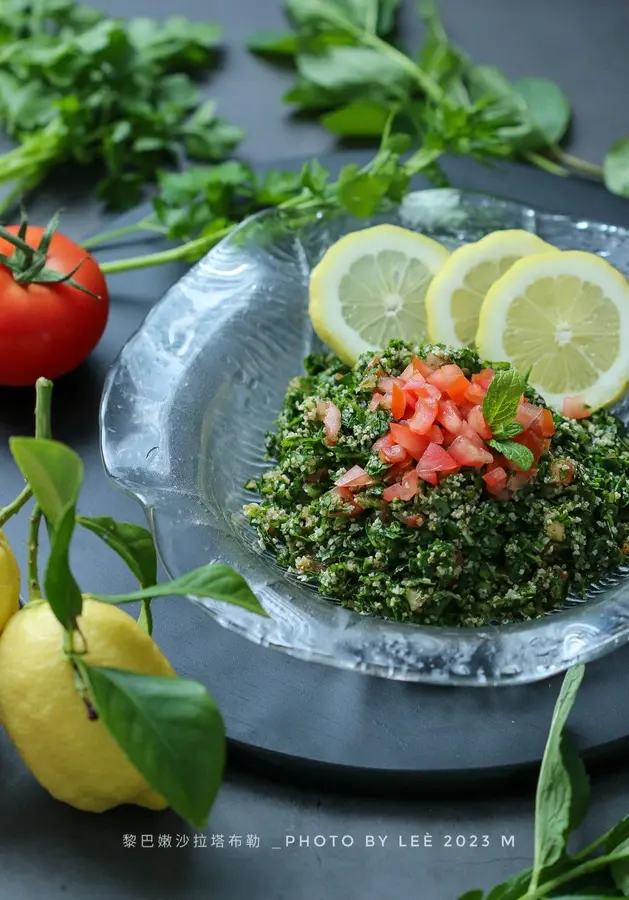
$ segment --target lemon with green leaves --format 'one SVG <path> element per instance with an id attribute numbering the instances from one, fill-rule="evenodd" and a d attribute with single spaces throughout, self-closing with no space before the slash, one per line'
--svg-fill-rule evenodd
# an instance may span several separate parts
<path id="1" fill-rule="evenodd" d="M 39 782 L 55 798 L 84 811 L 101 812 L 121 804 L 133 804 L 153 809 L 163 809 L 168 805 L 165 799 L 151 788 L 77 690 L 73 665 L 64 652 L 64 630 L 46 601 L 31 601 L 10 619 L 0 639 L 0 719 L 23 760 Z M 85 663 L 147 675 L 174 677 L 175 671 L 147 632 L 131 617 L 116 606 L 84 598 L 74 646 L 86 645 Z"/>

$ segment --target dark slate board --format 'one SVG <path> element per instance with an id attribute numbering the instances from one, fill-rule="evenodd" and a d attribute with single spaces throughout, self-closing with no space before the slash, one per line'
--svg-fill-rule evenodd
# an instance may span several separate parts
<path id="1" fill-rule="evenodd" d="M 306 663 L 258 646 L 221 628 L 197 608 L 182 599 L 156 603 L 156 637 L 181 674 L 205 682 L 213 693 L 226 719 L 232 763 L 284 779 L 292 778 L 315 785 L 378 793 L 477 792 L 530 780 L 540 760 L 560 679 L 515 688 L 450 688 L 403 684 Z M 105 337 L 88 362 L 56 385 L 53 426 L 56 437 L 73 445 L 85 461 L 86 481 L 81 503 L 82 512 L 143 521 L 142 510 L 127 497 L 113 490 L 103 473 L 98 443 L 97 415 L 103 380 L 112 361 L 149 310 L 186 268 L 173 265 L 111 277 L 112 311 Z M 468 161 L 456 160 L 448 167 L 454 184 L 524 201 L 545 209 L 626 225 L 628 205 L 595 185 L 565 181 L 530 168 L 510 166 L 488 171 Z M 629 716 L 626 709 L 629 692 L 629 647 L 590 665 L 570 724 L 581 751 L 593 760 L 611 760 L 629 745 Z M 71 562 L 83 589 L 121 591 L 132 586 L 132 578 L 91 535 L 78 533 Z M 32 391 L 0 388 L 0 483 L 3 499 L 14 495 L 21 484 L 6 447 L 8 435 L 31 432 Z M 154 241 L 127 241 L 124 247 L 98 254 L 102 259 L 147 252 L 160 246 Z M 347 152 L 323 160 L 332 170 L 349 161 L 367 159 L 366 154 Z M 23 543 L 27 521 L 23 518 L 10 523 L 7 531 L 14 544 Z M 122 218 L 114 227 L 142 217 L 142 208 Z"/>

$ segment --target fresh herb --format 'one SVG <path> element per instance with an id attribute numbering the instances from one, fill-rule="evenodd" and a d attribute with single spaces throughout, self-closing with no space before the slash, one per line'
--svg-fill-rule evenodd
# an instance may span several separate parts
<path id="1" fill-rule="evenodd" d="M 83 476 L 83 466 L 76 452 L 50 437 L 50 402 L 52 383 L 41 378 L 37 384 L 36 438 L 11 438 L 11 452 L 28 485 L 15 500 L 0 511 L 2 525 L 31 498 L 35 498 L 28 543 L 29 601 L 46 600 L 64 630 L 63 653 L 75 677 L 75 685 L 86 706 L 86 717 L 100 719 L 116 743 L 148 783 L 180 814 L 197 827 L 204 826 L 222 779 L 225 756 L 225 733 L 220 713 L 204 685 L 180 678 L 155 676 L 95 665 L 88 661 L 89 641 L 80 631 L 79 625 L 85 597 L 111 604 L 143 601 L 140 623 L 150 632 L 151 618 L 149 602 L 153 597 L 191 594 L 241 606 L 256 615 L 267 615 L 242 577 L 224 564 L 208 564 L 171 581 L 157 584 L 157 558 L 151 534 L 139 525 L 115 522 L 111 517 L 79 517 L 76 512 Z M 70 568 L 70 546 L 76 523 L 97 535 L 127 563 L 143 588 L 137 591 L 115 596 L 83 595 Z M 38 573 L 39 526 L 42 514 L 48 528 L 51 546 L 41 590 Z"/>
<path id="2" fill-rule="evenodd" d="M 535 848 L 533 866 L 513 876 L 485 894 L 482 890 L 467 891 L 458 900 L 542 900 L 553 897 L 557 900 L 606 900 L 629 896 L 629 817 L 623 820 L 579 851 L 568 851 L 568 837 L 587 815 L 590 799 L 589 781 L 584 767 L 566 731 L 566 725 L 584 674 L 584 666 L 578 665 L 568 670 L 564 678 L 552 718 L 538 781 L 535 810 Z"/>
<path id="3" fill-rule="evenodd" d="M 602 166 L 569 154 L 561 146 L 569 127 L 572 107 L 560 87 L 547 78 L 529 77 L 511 81 L 497 67 L 477 63 L 447 37 L 435 0 L 418 0 L 417 8 L 425 29 L 423 44 L 418 51 L 406 54 L 397 45 L 394 19 L 399 0 L 374 0 L 349 3 L 345 0 L 284 0 L 291 32 L 251 36 L 248 43 L 250 51 L 292 61 L 298 79 L 283 99 L 299 111 L 317 115 L 324 128 L 342 137 L 378 138 L 389 115 L 395 114 L 394 129 L 409 134 L 414 145 L 441 155 L 447 153 L 470 156 L 481 161 L 496 159 L 522 159 L 558 176 L 577 174 L 604 181 L 610 191 L 629 197 L 629 138 L 622 138 L 611 147 Z M 448 182 L 444 172 L 436 161 L 427 171 L 439 185 Z"/>
<path id="4" fill-rule="evenodd" d="M 12 185 L 0 208 L 6 211 L 17 197 L 41 183 L 52 168 L 62 163 L 84 166 L 97 163 L 105 172 L 98 186 L 99 195 L 112 207 L 130 207 L 140 201 L 145 184 L 153 182 L 162 167 L 179 163 L 184 154 L 195 160 L 216 161 L 228 154 L 242 138 L 242 131 L 217 118 L 213 102 L 204 102 L 190 74 L 210 68 L 215 62 L 220 30 L 210 23 L 193 23 L 177 15 L 160 24 L 145 18 L 128 20 L 106 18 L 101 12 L 70 0 L 12 0 L 3 11 L 0 29 L 0 125 L 19 145 L 0 158 L 0 181 Z"/>
<path id="5" fill-rule="evenodd" d="M 412 499 L 382 502 L 389 467 L 372 447 L 389 429 L 392 417 L 386 409 L 369 409 L 380 371 L 396 377 L 406 369 L 414 353 L 425 359 L 428 353 L 460 366 L 468 377 L 484 368 L 475 351 L 393 341 L 377 355 L 366 353 L 352 369 L 327 354 L 306 360 L 306 374 L 291 380 L 274 430 L 268 437 L 269 468 L 248 486 L 260 495 L 244 511 L 263 543 L 291 573 L 356 611 L 434 626 L 477 626 L 526 620 L 564 606 L 569 593 L 585 595 L 590 587 L 625 560 L 629 541 L 629 456 L 622 423 L 605 410 L 579 421 L 555 417 L 556 430 L 548 449 L 540 455 L 534 475 L 522 486 L 512 488 L 509 500 L 490 497 L 480 471 L 466 466 L 432 486 L 421 483 Z M 533 402 L 540 402 L 519 373 L 499 368 L 488 393 L 488 419 L 499 434 L 510 435 L 521 393 Z M 336 479 L 356 465 L 375 479 L 354 494 L 359 511 L 334 490 Z M 342 425 L 335 444 L 328 447 L 317 410 L 319 402 L 332 402 L 341 413 Z M 528 448 L 506 439 L 495 443 L 521 468 L 529 469 Z M 516 472 L 508 474 L 508 483 L 519 480 Z"/>
<path id="6" fill-rule="evenodd" d="M 534 455 L 529 448 L 515 442 L 508 440 L 501 440 L 491 439 L 487 442 L 491 447 L 499 452 L 508 460 L 514 463 L 525 472 L 530 469 L 534 462 Z"/>
<path id="7" fill-rule="evenodd" d="M 483 415 L 493 434 L 493 438 L 488 441 L 489 445 L 525 472 L 533 465 L 534 455 L 530 449 L 511 440 L 523 431 L 523 427 L 515 419 L 522 394 L 526 387 L 526 378 L 513 368 L 496 371 L 482 404 Z"/>

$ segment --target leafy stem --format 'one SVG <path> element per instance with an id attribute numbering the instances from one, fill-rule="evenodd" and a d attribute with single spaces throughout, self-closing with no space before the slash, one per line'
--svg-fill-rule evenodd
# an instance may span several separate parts
<path id="1" fill-rule="evenodd" d="M 583 876 L 604 868 L 618 861 L 629 858 L 629 849 L 619 852 L 614 852 L 588 860 L 553 879 L 547 881 L 542 885 L 529 890 L 522 896 L 520 900 L 540 900 L 547 897 L 555 890 Z"/>
<path id="2" fill-rule="evenodd" d="M 602 181 L 604 177 L 604 171 L 602 166 L 580 158 L 568 153 L 556 144 L 551 147 L 552 156 L 561 164 L 569 169 L 597 180 Z"/>
<path id="3" fill-rule="evenodd" d="M 82 241 L 82 245 L 85 249 L 89 249 L 116 241 L 120 238 L 126 237 L 130 235 L 147 231 L 163 235 L 167 234 L 167 229 L 156 222 L 152 215 L 135 223 L 116 229 L 104 232 Z"/>

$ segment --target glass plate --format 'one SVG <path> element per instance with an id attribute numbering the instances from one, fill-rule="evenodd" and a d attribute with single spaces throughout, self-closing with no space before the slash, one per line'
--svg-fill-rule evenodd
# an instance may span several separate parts
<path id="1" fill-rule="evenodd" d="M 144 504 L 164 565 L 172 577 L 212 560 L 228 563 L 244 575 L 271 617 L 266 619 L 220 602 L 190 598 L 221 624 L 254 641 L 301 658 L 398 680 L 474 685 L 514 684 L 535 681 L 608 652 L 629 639 L 629 592 L 623 571 L 593 587 L 586 601 L 571 601 L 564 610 L 524 624 L 474 629 L 426 627 L 359 615 L 339 606 L 289 576 L 260 547 L 241 510 L 253 498 L 242 485 L 268 465 L 263 458 L 265 432 L 272 427 L 290 378 L 302 371 L 302 359 L 318 346 L 307 315 L 308 275 L 328 246 L 346 233 L 387 221 L 425 232 L 452 248 L 500 228 L 525 228 L 563 249 L 581 249 L 599 253 L 629 275 L 629 232 L 619 227 L 542 213 L 522 205 L 484 195 L 448 189 L 410 193 L 400 206 L 366 220 L 322 213 L 307 222 L 302 215 L 268 212 L 252 217 L 213 250 L 164 296 L 123 350 L 108 376 L 101 411 L 101 442 L 105 468 L 113 480 Z M 629 408 L 626 398 L 615 410 L 627 421 Z"/>

